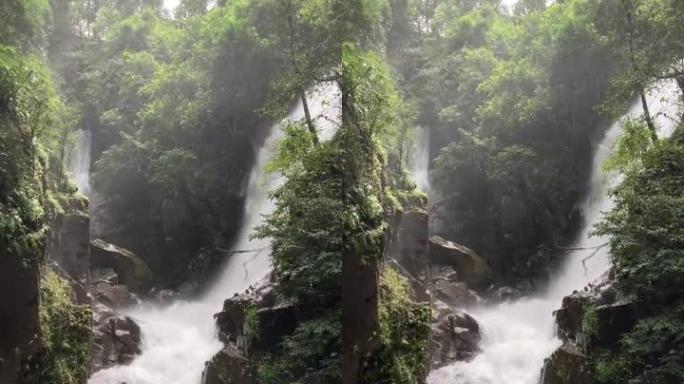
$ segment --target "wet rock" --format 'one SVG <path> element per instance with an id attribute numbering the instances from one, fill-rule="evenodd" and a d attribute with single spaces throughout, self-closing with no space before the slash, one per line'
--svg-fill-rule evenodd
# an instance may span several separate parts
<path id="1" fill-rule="evenodd" d="M 450 306 L 464 308 L 475 306 L 482 302 L 481 298 L 473 291 L 468 288 L 467 283 L 456 281 L 457 273 L 450 267 L 442 268 L 442 270 L 439 274 L 430 280 L 430 291 L 433 298 L 441 301 Z"/>
<path id="2" fill-rule="evenodd" d="M 241 294 L 236 294 L 232 297 L 225 300 L 222 311 L 214 315 L 219 331 L 219 339 L 225 344 L 234 344 L 243 349 L 245 342 L 245 331 L 244 326 L 249 312 L 256 314 L 257 310 L 265 309 L 276 305 L 277 299 L 269 276 Z"/>
<path id="3" fill-rule="evenodd" d="M 568 296 L 564 297 L 561 308 L 555 312 L 559 336 L 566 343 L 570 343 L 583 347 L 596 347 L 611 348 L 616 345 L 622 334 L 630 331 L 636 323 L 639 317 L 639 305 L 633 297 L 627 297 L 617 294 L 612 282 L 604 276 L 604 280 L 589 286 L 581 291 L 577 291 Z M 585 316 L 592 316 L 593 329 L 588 330 L 583 328 Z"/>
<path id="4" fill-rule="evenodd" d="M 514 301 L 522 297 L 523 295 L 521 291 L 515 288 L 509 287 L 503 286 L 505 287 L 500 287 L 495 289 L 493 295 L 493 299 L 498 302 L 509 301 Z"/>
<path id="5" fill-rule="evenodd" d="M 432 328 L 430 340 L 430 360 L 431 368 L 434 369 L 456 361 L 467 361 L 473 358 L 480 350 L 478 346 L 481 339 L 480 326 L 474 318 L 465 312 L 449 308 L 446 304 L 437 301 L 433 306 L 433 313 Z"/>
<path id="6" fill-rule="evenodd" d="M 110 268 L 114 270 L 120 279 L 121 284 L 125 285 L 131 290 L 135 292 L 145 292 L 151 287 L 153 279 L 151 270 L 143 260 L 132 252 L 128 250 L 106 242 L 100 239 L 95 239 L 90 242 L 90 247 L 92 266 L 99 268 Z"/>
<path id="7" fill-rule="evenodd" d="M 96 301 L 105 305 L 110 308 L 117 309 L 137 304 L 140 302 L 137 296 L 129 291 L 128 287 L 123 285 L 118 284 L 118 275 L 111 269 L 97 269 L 92 272 L 92 284 L 91 291 L 92 295 Z"/>
<path id="8" fill-rule="evenodd" d="M 434 236 L 429 239 L 429 245 L 428 249 L 430 262 L 437 265 L 448 266 L 452 266 L 457 272 L 458 276 L 458 280 L 476 287 L 483 287 L 491 283 L 492 279 L 492 271 L 486 261 L 469 248 L 438 236 Z"/>
<path id="9" fill-rule="evenodd" d="M 256 382 L 251 374 L 249 367 L 249 360 L 237 349 L 233 346 L 227 346 L 216 354 L 207 362 L 202 377 L 202 384 L 251 384 Z"/>
<path id="10" fill-rule="evenodd" d="M 87 200 L 85 200 L 86 206 L 83 211 L 73 210 L 68 213 L 58 215 L 50 225 L 50 230 L 46 240 L 46 252 L 48 260 L 56 264 L 62 274 L 70 280 L 78 303 L 83 304 L 91 304 L 88 295 L 88 287 L 90 283 L 90 273 L 89 268 L 90 262 L 89 229 L 90 220 L 87 211 Z M 80 199 L 72 199 L 72 205 L 77 203 Z"/>
<path id="11" fill-rule="evenodd" d="M 131 317 L 117 315 L 107 307 L 101 304 L 96 304 L 94 311 L 94 315 L 95 325 L 93 329 L 93 343 L 91 367 L 93 372 L 118 364 L 125 364 L 129 363 L 134 359 L 135 355 L 140 354 L 141 333 L 138 324 Z"/>
<path id="12" fill-rule="evenodd" d="M 162 289 L 160 290 L 155 290 L 150 293 L 151 300 L 155 301 L 160 304 L 165 305 L 172 303 L 179 298 L 180 294 L 179 292 L 174 290 L 168 289 Z"/>
<path id="13" fill-rule="evenodd" d="M 541 384 L 594 384 L 595 382 L 591 375 L 586 356 L 580 352 L 577 348 L 571 345 L 565 345 L 560 347 L 546 360 L 542 373 Z"/>
<path id="14" fill-rule="evenodd" d="M 394 260 L 412 277 L 416 280 L 424 283 L 427 278 L 427 269 L 428 263 L 427 259 L 428 241 L 428 216 L 426 212 L 417 210 L 413 210 L 404 213 L 397 217 L 394 223 L 392 223 L 393 235 L 389 242 L 388 246 L 387 255 Z"/>

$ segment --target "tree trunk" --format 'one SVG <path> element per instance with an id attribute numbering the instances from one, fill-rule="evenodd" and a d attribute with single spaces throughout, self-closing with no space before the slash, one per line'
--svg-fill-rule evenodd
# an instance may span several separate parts
<path id="1" fill-rule="evenodd" d="M 314 144 L 318 145 L 319 143 L 318 135 L 315 126 L 311 117 L 309 108 L 305 93 L 303 90 L 300 95 L 303 108 L 306 122 L 308 129 L 313 137 Z"/>
<path id="2" fill-rule="evenodd" d="M 653 143 L 657 143 L 658 139 L 656 128 L 651 116 L 648 105 L 645 92 L 642 86 L 639 89 L 639 93 L 642 105 L 642 108 L 644 113 L 644 117 L 650 133 Z"/>
<path id="3" fill-rule="evenodd" d="M 350 245 L 343 250 L 342 283 L 342 300 L 343 314 L 342 327 L 343 357 L 343 384 L 360 384 L 360 376 L 364 366 L 363 362 L 376 346 L 376 333 L 379 326 L 378 302 L 379 284 L 379 265 L 377 260 L 367 260 L 352 245 L 354 239 L 348 236 L 344 242 Z M 342 144 L 346 153 L 342 160 L 343 175 L 341 192 L 347 205 L 358 205 L 355 195 L 354 188 L 359 183 L 358 176 L 364 164 L 362 158 L 368 158 L 368 147 L 364 145 L 366 132 L 359 125 L 349 101 L 348 91 L 341 83 L 342 101 L 342 130 L 352 130 L 343 134 L 344 140 Z"/>
<path id="4" fill-rule="evenodd" d="M 631 3 L 627 0 L 623 0 L 622 2 L 626 12 L 627 28 L 628 26 L 627 36 L 629 48 L 630 60 L 630 64 L 632 68 L 637 75 L 639 74 L 639 69 L 637 65 L 636 56 L 634 48 L 634 30 Z M 650 113 L 644 87 L 640 80 L 637 86 L 642 105 L 645 120 L 651 135 L 651 139 L 655 144 L 658 140 L 657 131 Z"/>

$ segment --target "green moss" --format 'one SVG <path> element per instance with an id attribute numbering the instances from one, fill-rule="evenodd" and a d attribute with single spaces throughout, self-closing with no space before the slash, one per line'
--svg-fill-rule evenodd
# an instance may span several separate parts
<path id="1" fill-rule="evenodd" d="M 250 348 L 259 337 L 258 332 L 259 327 L 258 321 L 257 310 L 256 306 L 252 305 L 248 305 L 245 309 L 245 317 L 243 325 L 243 331 L 245 338 L 248 351 Z"/>
<path id="2" fill-rule="evenodd" d="M 595 305 L 590 304 L 586 304 L 583 309 L 583 313 L 581 325 L 581 329 L 582 333 L 579 342 L 584 347 L 588 346 L 590 340 L 598 335 L 598 317 Z"/>
<path id="3" fill-rule="evenodd" d="M 415 302 L 411 297 L 406 279 L 393 269 L 388 267 L 382 271 L 380 283 L 379 323 L 380 327 L 378 338 L 380 342 L 380 349 L 372 355 L 365 370 L 361 373 L 361 382 L 377 384 L 383 383 L 402 384 L 414 384 L 423 382 L 427 374 L 428 348 L 428 343 L 430 328 L 430 309 L 428 304 Z"/>
<path id="4" fill-rule="evenodd" d="M 44 384 L 48 383 L 63 384 L 77 384 L 86 382 L 89 372 L 91 324 L 92 316 L 90 308 L 86 305 L 79 305 L 72 302 L 72 294 L 70 284 L 61 278 L 54 271 L 48 271 L 41 280 L 40 295 L 40 316 L 42 349 L 38 354 L 34 355 L 24 368 L 21 384 Z"/>

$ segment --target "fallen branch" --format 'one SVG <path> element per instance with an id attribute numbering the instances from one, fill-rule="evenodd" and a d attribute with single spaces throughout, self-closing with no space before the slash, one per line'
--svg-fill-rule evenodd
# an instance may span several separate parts
<path id="1" fill-rule="evenodd" d="M 593 246 L 583 247 L 566 247 L 555 245 L 553 246 L 557 249 L 563 250 L 566 251 L 589 250 L 595 249 L 599 249 L 609 244 L 609 242 L 605 242 L 605 243 Z"/>
<path id="2" fill-rule="evenodd" d="M 592 248 L 594 248 L 594 251 L 588 256 L 583 258 L 582 260 L 583 270 L 584 268 L 585 277 L 588 277 L 588 270 L 586 264 L 587 260 L 588 261 L 596 255 L 599 251 L 601 249 L 609 244 L 609 242 L 605 243 Z M 587 249 L 592 249 L 590 248 L 584 248 Z"/>
<path id="3" fill-rule="evenodd" d="M 228 250 L 220 248 L 215 248 L 221 252 L 226 253 L 234 254 L 247 253 L 251 253 L 256 252 L 257 254 L 270 247 L 266 246 L 265 247 L 253 249 L 241 250 Z"/>

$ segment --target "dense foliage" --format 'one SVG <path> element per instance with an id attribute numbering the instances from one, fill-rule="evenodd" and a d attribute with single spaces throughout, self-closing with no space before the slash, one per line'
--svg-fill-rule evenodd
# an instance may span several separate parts
<path id="1" fill-rule="evenodd" d="M 589 166 L 592 138 L 599 127 L 600 116 L 595 109 L 601 102 L 608 86 L 608 77 L 617 66 L 600 30 L 601 1 L 564 1 L 546 8 L 533 2 L 521 2 L 513 16 L 500 8 L 498 1 L 445 1 L 408 3 L 400 13 L 409 25 L 401 27 L 401 18 L 395 15 L 392 31 L 399 48 L 394 62 L 404 79 L 404 86 L 420 107 L 419 124 L 431 127 L 434 164 L 433 183 L 440 200 L 433 203 L 439 221 L 435 229 L 439 234 L 470 246 L 486 258 L 501 278 L 514 281 L 539 275 L 547 266 L 557 247 L 570 242 L 577 220 L 576 204 L 583 192 Z"/>
<path id="2" fill-rule="evenodd" d="M 684 211 L 684 138 L 681 127 L 674 138 L 660 143 L 646 152 L 640 160 L 641 165 L 630 170 L 620 186 L 615 191 L 616 205 L 599 228 L 602 233 L 611 235 L 611 251 L 613 267 L 620 289 L 628 294 L 634 295 L 644 314 L 632 331 L 623 335 L 617 350 L 600 354 L 596 359 L 596 373 L 601 383 L 678 383 L 684 381 L 684 304 L 681 299 L 684 295 Z"/>
<path id="3" fill-rule="evenodd" d="M 0 136 L 0 257 L 6 258 L 3 264 L 9 266 L 18 265 L 20 270 L 3 270 L 3 289 L 10 291 L 18 287 L 29 290 L 39 288 L 40 292 L 16 292 L 17 297 L 30 297 L 31 303 L 20 302 L 12 311 L 18 312 L 17 317 L 36 324 L 7 324 L 5 319 L 15 318 L 5 313 L 0 314 L 4 326 L 14 330 L 38 326 L 36 337 L 27 345 L 3 345 L 3 369 L 12 370 L 13 359 L 28 359 L 22 362 L 20 383 L 56 383 L 75 384 L 85 382 L 89 373 L 91 312 L 88 306 L 73 304 L 70 283 L 60 278 L 45 265 L 45 242 L 50 223 L 81 198 L 73 194 L 77 190 L 67 179 L 62 168 L 62 155 L 75 112 L 64 105 L 44 55 L 50 23 L 50 10 L 48 1 L 10 1 L 0 4 Z M 14 280 L 17 275 L 37 283 L 22 285 Z M 6 348 L 12 348 L 13 356 L 4 355 Z"/>

